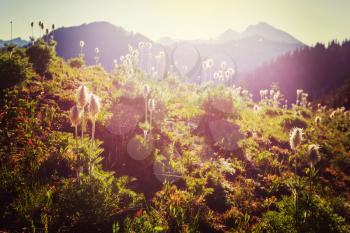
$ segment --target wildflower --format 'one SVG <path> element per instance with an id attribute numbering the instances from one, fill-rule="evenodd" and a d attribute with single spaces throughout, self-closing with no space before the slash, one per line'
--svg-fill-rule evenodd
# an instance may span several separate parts
<path id="1" fill-rule="evenodd" d="M 226 69 L 225 74 L 226 79 L 229 79 L 231 76 L 231 74 L 229 70 L 227 70 Z"/>
<path id="2" fill-rule="evenodd" d="M 348 110 L 343 113 L 344 117 L 346 117 L 350 116 L 350 111 Z"/>
<path id="3" fill-rule="evenodd" d="M 139 42 L 138 47 L 139 49 L 143 49 L 145 47 L 145 43 L 143 42 Z"/>
<path id="4" fill-rule="evenodd" d="M 77 93 L 77 102 L 79 107 L 81 108 L 82 114 L 84 114 L 84 109 L 85 107 L 88 103 L 89 99 L 89 95 L 87 87 L 83 85 L 82 85 L 78 88 Z M 82 116 L 81 129 L 82 127 L 81 133 L 81 137 L 83 141 L 84 129 L 84 119 Z"/>
<path id="5" fill-rule="evenodd" d="M 76 105 L 72 107 L 70 111 L 70 115 L 69 115 L 71 123 L 74 127 L 77 127 L 78 126 L 80 122 L 82 117 L 82 113 L 79 109 L 77 105 Z"/>
<path id="6" fill-rule="evenodd" d="M 149 99 L 148 104 L 149 111 L 151 112 L 155 110 L 155 100 L 153 99 Z"/>
<path id="7" fill-rule="evenodd" d="M 149 99 L 148 104 L 148 108 L 150 112 L 150 135 L 152 132 L 152 114 L 155 109 L 155 100 L 153 99 Z"/>
<path id="8" fill-rule="evenodd" d="M 87 104 L 89 100 L 88 98 L 89 98 L 88 88 L 86 86 L 82 85 L 78 88 L 77 93 L 77 102 L 79 106 L 79 107 L 84 108 Z"/>
<path id="9" fill-rule="evenodd" d="M 208 66 L 208 65 L 207 61 L 203 61 L 202 63 L 202 67 L 205 72 L 209 67 Z"/>
<path id="10" fill-rule="evenodd" d="M 132 45 L 128 44 L 128 49 L 131 54 L 133 50 L 133 49 Z"/>
<path id="11" fill-rule="evenodd" d="M 148 111 L 148 97 L 150 93 L 150 87 L 147 85 L 144 86 L 143 96 L 145 100 L 145 121 L 147 124 L 147 119 L 148 119 L 147 117 L 148 113 L 147 115 Z"/>
<path id="12" fill-rule="evenodd" d="M 262 100 L 263 99 L 267 98 L 268 90 L 266 89 L 264 90 L 260 90 L 260 94 Z"/>
<path id="13" fill-rule="evenodd" d="M 253 110 L 255 113 L 259 112 L 260 111 L 260 107 L 258 105 L 254 105 Z"/>
<path id="14" fill-rule="evenodd" d="M 101 106 L 99 98 L 96 95 L 92 94 L 90 96 L 89 106 L 88 104 L 89 108 L 89 112 L 92 117 L 95 117 L 100 111 Z"/>
<path id="15" fill-rule="evenodd" d="M 28 139 L 27 142 L 28 145 L 33 145 L 33 143 L 31 139 Z"/>
<path id="16" fill-rule="evenodd" d="M 299 98 L 299 97 L 303 92 L 303 90 L 302 89 L 298 89 L 296 92 L 297 94 L 297 98 Z"/>
<path id="17" fill-rule="evenodd" d="M 293 128 L 290 133 L 290 138 L 289 143 L 290 141 L 290 147 L 292 150 L 296 150 L 300 145 L 303 139 L 303 129 L 301 128 Z"/>
<path id="18" fill-rule="evenodd" d="M 150 93 L 150 89 L 149 85 L 145 85 L 144 87 L 143 96 L 145 99 L 147 98 Z"/>
<path id="19" fill-rule="evenodd" d="M 311 166 L 312 166 L 318 162 L 319 162 L 320 158 L 319 150 L 320 146 L 316 144 L 312 144 L 308 146 L 308 154 L 310 161 Z"/>
<path id="20" fill-rule="evenodd" d="M 227 62 L 225 61 L 224 61 L 220 64 L 220 68 L 223 70 L 225 70 L 227 66 Z"/>
<path id="21" fill-rule="evenodd" d="M 230 74 L 230 76 L 234 76 L 235 72 L 236 71 L 232 68 L 228 68 L 227 70 Z"/>
<path id="22" fill-rule="evenodd" d="M 70 111 L 70 120 L 73 127 L 74 125 L 75 130 L 75 134 L 76 148 L 76 153 L 79 154 L 78 152 L 78 126 L 80 122 L 81 120 L 82 122 L 82 112 L 77 105 L 76 105 L 72 107 Z M 77 177 L 79 177 L 79 170 L 77 173 Z M 78 161 L 79 159 L 79 155 L 78 156 Z"/>
<path id="23" fill-rule="evenodd" d="M 211 58 L 207 60 L 208 67 L 210 70 L 213 66 L 214 64 L 213 58 L 212 60 Z"/>
<path id="24" fill-rule="evenodd" d="M 321 117 L 317 116 L 316 118 L 315 116 L 315 123 L 316 125 L 320 125 L 321 121 Z"/>
<path id="25" fill-rule="evenodd" d="M 99 98 L 96 95 L 92 94 L 90 96 L 89 107 L 89 111 L 90 115 L 92 118 L 92 124 L 91 141 L 91 149 L 94 142 L 95 130 L 96 116 L 100 111 L 101 106 Z M 91 173 L 93 168 L 91 165 L 91 161 L 89 161 L 89 174 L 91 177 Z"/>
<path id="26" fill-rule="evenodd" d="M 329 117 L 331 119 L 333 119 L 337 113 L 336 109 L 335 111 L 332 112 Z"/>

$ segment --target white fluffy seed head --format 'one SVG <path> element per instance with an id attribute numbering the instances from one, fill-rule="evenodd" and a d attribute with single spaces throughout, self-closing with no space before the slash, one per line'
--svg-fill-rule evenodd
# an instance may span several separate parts
<path id="1" fill-rule="evenodd" d="M 89 95 L 88 88 L 86 86 L 82 85 L 77 89 L 77 102 L 80 108 L 81 107 L 85 107 L 88 103 L 89 99 Z"/>
<path id="2" fill-rule="evenodd" d="M 235 69 L 231 68 L 226 69 L 228 70 L 231 76 L 234 76 L 235 74 Z"/>
<path id="3" fill-rule="evenodd" d="M 312 165 L 317 163 L 318 161 L 319 163 L 320 157 L 319 150 L 320 146 L 316 144 L 312 144 L 308 146 L 308 154 L 311 164 Z"/>
<path id="4" fill-rule="evenodd" d="M 303 129 L 301 128 L 293 128 L 290 133 L 290 141 L 289 139 L 290 144 L 290 148 L 293 150 L 297 149 L 300 145 L 303 139 Z"/>
<path id="5" fill-rule="evenodd" d="M 350 111 L 348 110 L 343 113 L 344 115 L 344 117 L 346 117 L 350 116 Z"/>
<path id="6" fill-rule="evenodd" d="M 149 99 L 148 104 L 149 111 L 151 111 L 151 112 L 155 110 L 155 100 L 153 99 Z"/>
<path id="7" fill-rule="evenodd" d="M 82 114 L 77 105 L 73 106 L 70 110 L 70 115 L 69 115 L 71 123 L 74 126 L 78 126 L 81 120 Z"/>
<path id="8" fill-rule="evenodd" d="M 337 112 L 337 110 L 335 110 L 330 114 L 329 118 L 332 119 L 336 116 Z"/>
<path id="9" fill-rule="evenodd" d="M 139 42 L 138 47 L 139 49 L 143 49 L 145 47 L 145 43 L 143 42 Z"/>
<path id="10" fill-rule="evenodd" d="M 82 49 L 85 45 L 85 43 L 82 39 L 80 42 L 80 46 Z"/>
<path id="11" fill-rule="evenodd" d="M 99 97 L 95 96 L 97 95 L 92 94 L 90 95 L 89 108 L 89 112 L 92 117 L 95 117 L 100 111 L 101 106 Z"/>
<path id="12" fill-rule="evenodd" d="M 95 48 L 95 54 L 99 54 L 99 48 Z"/>
<path id="13" fill-rule="evenodd" d="M 225 72 L 225 76 L 227 79 L 230 78 L 231 74 L 229 70 L 226 70 Z"/>
<path id="14" fill-rule="evenodd" d="M 213 58 L 212 60 L 211 58 L 207 60 L 208 68 L 212 68 L 214 64 Z"/>
<path id="15" fill-rule="evenodd" d="M 143 96 L 145 98 L 147 98 L 150 93 L 150 89 L 149 85 L 145 85 L 144 87 Z"/>
<path id="16" fill-rule="evenodd" d="M 208 66 L 208 65 L 207 61 L 203 61 L 202 63 L 202 67 L 205 72 L 209 67 Z"/>
<path id="17" fill-rule="evenodd" d="M 301 89 L 299 89 L 295 92 L 297 93 L 297 97 L 298 97 L 302 94 L 300 93 L 303 93 L 303 90 Z"/>
<path id="18" fill-rule="evenodd" d="M 258 105 L 254 105 L 253 109 L 255 113 L 259 112 L 260 108 Z"/>
<path id="19" fill-rule="evenodd" d="M 315 119 L 315 123 L 316 125 L 320 125 L 321 124 L 321 120 L 322 120 L 320 116 L 316 116 Z"/>
<path id="20" fill-rule="evenodd" d="M 220 68 L 223 70 L 225 70 L 227 66 L 227 62 L 225 61 L 224 61 L 220 64 Z"/>

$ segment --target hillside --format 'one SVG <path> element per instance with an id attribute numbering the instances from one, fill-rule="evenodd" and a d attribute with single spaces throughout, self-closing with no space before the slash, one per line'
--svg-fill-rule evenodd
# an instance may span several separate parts
<path id="1" fill-rule="evenodd" d="M 246 87 L 254 94 L 255 99 L 259 99 L 259 90 L 270 87 L 272 83 L 277 83 L 283 93 L 291 102 L 295 102 L 295 90 L 299 88 L 310 94 L 310 98 L 332 106 L 343 106 L 350 107 L 349 96 L 350 91 L 349 87 L 350 75 L 350 42 L 347 40 L 341 43 L 333 41 L 326 46 L 322 44 L 317 44 L 313 47 L 306 47 L 284 55 L 273 61 L 267 63 L 259 68 L 254 72 L 244 77 L 246 83 Z"/>
<path id="2" fill-rule="evenodd" d="M 0 51 L 0 224 L 0 231 L 11 232 L 251 232 L 314 232 L 323 233 L 338 232 L 345 233 L 350 231 L 350 113 L 343 108 L 333 109 L 328 106 L 319 106 L 315 103 L 309 104 L 306 93 L 299 93 L 299 104 L 286 108 L 284 98 L 285 84 L 279 83 L 282 93 L 275 87 L 263 94 L 263 98 L 253 102 L 248 91 L 240 87 L 233 88 L 208 82 L 197 84 L 184 82 L 172 73 L 158 81 L 149 77 L 138 66 L 137 53 L 123 54 L 127 61 L 108 72 L 100 65 L 87 66 L 82 58 L 66 60 L 56 54 L 55 42 L 46 43 L 40 40 L 28 48 L 15 48 L 11 53 L 5 48 Z M 82 38 L 71 32 L 71 40 L 63 42 L 58 29 L 56 36 L 61 51 L 69 51 L 70 56 L 76 56 L 79 39 L 86 39 L 86 45 L 90 37 Z M 94 45 L 104 49 L 103 42 L 97 40 Z M 297 83 L 286 94 L 296 93 Z M 99 97 L 86 96 L 87 90 Z M 277 69 L 282 77 L 289 74 Z M 76 104 L 84 105 L 77 109 Z"/>

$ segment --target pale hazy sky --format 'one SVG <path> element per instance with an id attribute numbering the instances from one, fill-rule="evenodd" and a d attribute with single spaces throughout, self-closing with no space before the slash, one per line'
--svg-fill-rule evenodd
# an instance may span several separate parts
<path id="1" fill-rule="evenodd" d="M 18 36 L 27 39 L 31 33 L 30 22 L 40 20 L 50 25 L 54 23 L 57 27 L 78 25 L 95 21 L 107 21 L 131 31 L 139 32 L 155 40 L 165 36 L 169 36 L 176 39 L 205 39 L 214 38 L 229 28 L 239 31 L 243 30 L 249 25 L 263 21 L 288 32 L 300 40 L 308 44 L 313 44 L 318 41 L 325 42 L 334 39 L 342 40 L 350 37 L 350 0 L 215 0 L 211 1 L 206 0 L 72 0 L 0 0 L 0 39 L 10 39 L 10 21 L 14 21 L 14 37 Z"/>

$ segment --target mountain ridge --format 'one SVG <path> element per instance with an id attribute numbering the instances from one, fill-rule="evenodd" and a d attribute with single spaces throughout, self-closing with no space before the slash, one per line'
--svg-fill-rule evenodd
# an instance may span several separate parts
<path id="1" fill-rule="evenodd" d="M 26 45 L 31 42 L 22 39 L 21 37 L 18 37 L 13 39 L 11 40 L 13 41 L 9 40 L 1 40 L 0 38 L 0 48 L 5 46 L 7 44 L 11 44 L 11 43 L 20 47 L 21 47 Z"/>
<path id="2" fill-rule="evenodd" d="M 163 50 L 171 56 L 176 48 L 183 49 L 183 44 L 187 44 L 199 51 L 200 55 L 197 59 L 208 57 L 219 57 L 217 63 L 223 61 L 219 59 L 233 59 L 232 64 L 242 73 L 251 72 L 260 65 L 285 53 L 305 45 L 301 43 L 287 43 L 283 40 L 271 40 L 272 36 L 268 37 L 266 32 L 262 29 L 257 30 L 253 28 L 261 28 L 262 26 L 247 28 L 249 36 L 239 40 L 231 40 L 224 42 L 204 41 L 200 40 L 196 41 L 190 40 L 179 41 L 176 43 L 171 43 L 171 38 L 166 39 L 168 43 L 164 45 L 158 42 L 153 41 L 147 37 L 139 33 L 130 32 L 119 26 L 116 26 L 108 22 L 105 21 L 101 22 L 95 22 L 72 27 L 62 27 L 54 31 L 55 39 L 58 43 L 56 50 L 57 54 L 66 59 L 78 56 L 80 52 L 79 41 L 81 40 L 85 41 L 85 46 L 84 51 L 87 64 L 94 64 L 94 49 L 98 47 L 100 50 L 100 62 L 108 71 L 114 67 L 113 60 L 125 55 L 128 51 L 128 44 L 137 47 L 139 42 L 143 41 L 152 42 L 157 49 L 153 49 L 153 55 L 160 50 Z M 190 55 L 185 53 L 183 57 L 179 57 L 179 60 L 183 60 Z M 193 72 L 193 77 L 200 75 L 201 71 Z M 254 34 L 253 31 L 259 31 L 261 35 Z M 187 63 L 182 66 L 191 66 Z M 274 31 L 271 25 L 270 30 Z"/>

